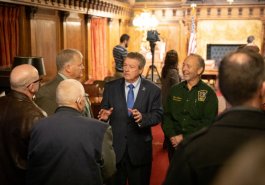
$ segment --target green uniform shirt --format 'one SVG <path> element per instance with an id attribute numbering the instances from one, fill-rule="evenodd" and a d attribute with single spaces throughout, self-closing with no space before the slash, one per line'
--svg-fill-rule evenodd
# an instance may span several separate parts
<path id="1" fill-rule="evenodd" d="M 218 100 L 214 90 L 205 83 L 200 80 L 197 85 L 193 86 L 191 90 L 188 89 L 186 81 L 172 87 L 170 91 L 166 106 L 164 112 L 163 126 L 162 126 L 166 136 L 170 138 L 170 137 L 182 134 L 185 136 L 197 131 L 206 126 L 209 126 L 214 120 L 218 112 Z"/>

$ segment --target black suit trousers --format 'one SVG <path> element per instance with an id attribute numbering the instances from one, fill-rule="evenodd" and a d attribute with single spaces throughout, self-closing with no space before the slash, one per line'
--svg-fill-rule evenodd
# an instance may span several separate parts
<path id="1" fill-rule="evenodd" d="M 128 153 L 128 150 L 126 149 L 125 153 L 122 159 L 117 165 L 117 171 L 115 175 L 111 184 L 112 185 L 126 185 L 128 182 L 128 185 L 148 185 L 150 184 L 150 180 L 152 163 L 148 163 L 144 165 L 137 165 L 137 166 L 132 164 Z"/>

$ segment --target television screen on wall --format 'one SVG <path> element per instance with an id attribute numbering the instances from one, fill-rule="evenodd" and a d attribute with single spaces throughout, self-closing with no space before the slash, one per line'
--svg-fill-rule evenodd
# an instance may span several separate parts
<path id="1" fill-rule="evenodd" d="M 218 67 L 220 63 L 220 62 L 225 55 L 233 51 L 237 50 L 239 46 L 242 46 L 242 44 L 207 44 L 207 60 L 215 60 L 215 67 Z"/>

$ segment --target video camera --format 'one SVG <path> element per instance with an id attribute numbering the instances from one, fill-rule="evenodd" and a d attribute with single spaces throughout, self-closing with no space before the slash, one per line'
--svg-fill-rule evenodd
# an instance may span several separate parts
<path id="1" fill-rule="evenodd" d="M 159 34 L 156 30 L 149 30 L 147 33 L 147 39 L 146 40 L 150 42 L 153 42 L 160 41 Z"/>

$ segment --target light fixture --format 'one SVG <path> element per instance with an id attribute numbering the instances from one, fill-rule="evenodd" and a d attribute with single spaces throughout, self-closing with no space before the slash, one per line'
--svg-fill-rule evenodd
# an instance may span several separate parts
<path id="1" fill-rule="evenodd" d="M 233 0 L 227 0 L 228 3 L 231 4 L 235 1 Z"/>
<path id="2" fill-rule="evenodd" d="M 46 75 L 46 73 L 43 57 L 27 57 L 19 56 L 15 56 L 13 61 L 12 68 L 12 69 L 17 66 L 23 64 L 29 64 L 33 66 L 37 69 L 40 76 L 42 76 Z"/>
<path id="3" fill-rule="evenodd" d="M 193 3 L 191 5 L 192 10 L 193 8 L 194 10 L 197 6 L 197 4 Z"/>
<path id="4" fill-rule="evenodd" d="M 140 14 L 141 15 L 136 15 L 136 16 L 133 20 L 133 25 L 141 30 L 148 30 L 155 29 L 157 27 L 158 23 L 158 21 L 155 15 L 152 15 L 150 12 L 146 11 L 145 11 Z"/>
<path id="5" fill-rule="evenodd" d="M 195 10 L 197 6 L 197 4 L 196 3 L 192 3 L 190 6 L 192 9 L 191 13 L 193 17 L 194 15 L 195 17 L 195 12 L 196 14 Z"/>

